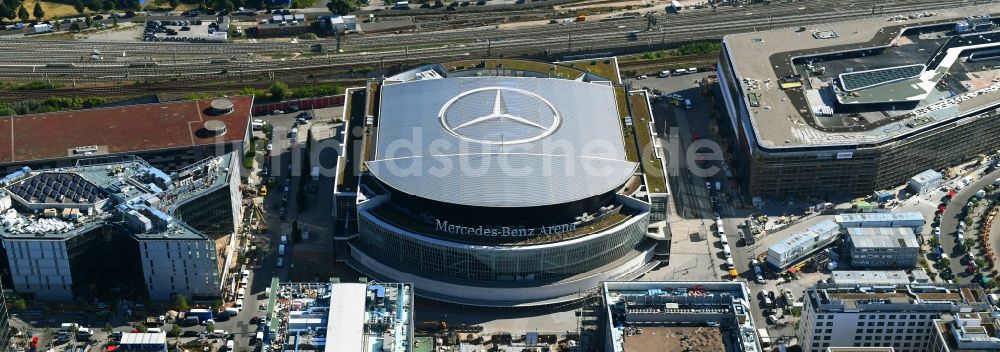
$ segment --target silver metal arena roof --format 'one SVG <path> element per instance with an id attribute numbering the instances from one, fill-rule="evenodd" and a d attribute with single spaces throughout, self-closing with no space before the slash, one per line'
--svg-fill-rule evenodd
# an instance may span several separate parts
<path id="1" fill-rule="evenodd" d="M 566 203 L 609 192 L 621 186 L 636 170 L 637 164 L 626 160 L 622 131 L 613 86 L 559 79 L 512 77 L 464 77 L 392 83 L 388 82 L 383 86 L 375 158 L 367 163 L 370 172 L 383 182 L 399 191 L 428 199 L 455 204 L 491 207 L 526 207 Z"/>

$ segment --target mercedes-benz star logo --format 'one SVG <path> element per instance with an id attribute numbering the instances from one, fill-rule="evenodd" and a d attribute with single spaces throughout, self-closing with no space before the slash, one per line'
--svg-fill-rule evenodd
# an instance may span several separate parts
<path id="1" fill-rule="evenodd" d="M 459 138 L 469 141 L 486 144 L 516 144 L 537 141 L 548 136 L 556 131 L 561 121 L 559 114 L 554 105 L 536 93 L 517 88 L 503 87 L 484 87 L 466 91 L 454 97 L 444 104 L 439 113 L 441 123 L 447 131 Z M 449 121 L 449 111 L 465 98 L 471 95 L 486 91 L 495 91 L 491 111 L 485 115 L 477 116 L 456 125 Z M 519 106 L 531 106 L 530 110 L 541 110 L 537 115 L 539 119 L 546 120 L 552 119 L 550 123 L 540 123 L 511 112 L 504 96 L 506 91 L 510 94 L 522 95 L 536 101 L 519 101 Z M 484 125 L 490 122 L 498 122 L 495 126 Z M 503 124 L 504 121 L 510 121 L 516 124 Z M 478 129 L 478 132 L 469 132 L 474 129 Z M 484 130 L 489 132 L 488 139 Z M 463 106 L 466 110 L 470 106 Z"/>

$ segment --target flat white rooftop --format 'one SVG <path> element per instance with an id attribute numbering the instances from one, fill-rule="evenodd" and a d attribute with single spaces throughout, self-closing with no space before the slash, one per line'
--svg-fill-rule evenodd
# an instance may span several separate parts
<path id="1" fill-rule="evenodd" d="M 359 283 L 340 283 L 331 286 L 330 312 L 327 327 L 327 342 L 325 346 L 325 352 L 363 351 L 367 348 L 364 343 L 365 302 L 368 285 Z"/>

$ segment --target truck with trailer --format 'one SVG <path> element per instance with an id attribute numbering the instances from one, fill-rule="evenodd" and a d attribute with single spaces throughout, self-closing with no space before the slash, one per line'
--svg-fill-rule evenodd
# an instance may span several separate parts
<path id="1" fill-rule="evenodd" d="M 199 323 L 204 323 L 208 320 L 213 320 L 214 316 L 211 310 L 207 309 L 190 309 L 186 314 L 186 319 L 193 317 L 197 318 Z"/>

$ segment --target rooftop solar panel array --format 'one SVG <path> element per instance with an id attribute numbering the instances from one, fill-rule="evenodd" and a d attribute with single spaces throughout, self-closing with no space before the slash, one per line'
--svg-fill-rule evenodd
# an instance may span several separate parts
<path id="1" fill-rule="evenodd" d="M 858 72 L 841 73 L 840 80 L 843 88 L 848 91 L 854 91 L 912 78 L 916 77 L 924 70 L 926 66 L 921 64 L 885 68 Z"/>
<path id="2" fill-rule="evenodd" d="M 106 198 L 104 191 L 76 174 L 68 173 L 43 173 L 10 187 L 10 192 L 30 202 L 39 203 L 91 203 Z"/>

